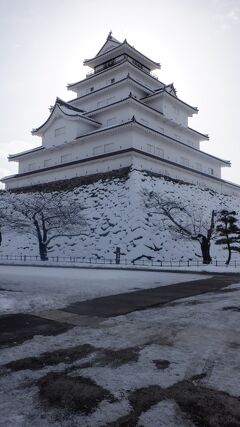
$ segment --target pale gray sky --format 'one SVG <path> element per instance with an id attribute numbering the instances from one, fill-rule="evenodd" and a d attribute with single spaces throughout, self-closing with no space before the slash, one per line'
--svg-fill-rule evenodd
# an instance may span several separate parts
<path id="1" fill-rule="evenodd" d="M 129 43 L 163 66 L 157 73 L 160 79 L 166 83 L 174 82 L 180 98 L 199 108 L 199 113 L 194 119 L 190 119 L 190 125 L 200 131 L 209 133 L 211 141 L 201 144 L 204 150 L 215 155 L 232 161 L 232 168 L 223 170 L 223 178 L 240 183 L 240 109 L 239 105 L 240 99 L 240 0 L 122 0 L 118 2 L 111 0 L 0 0 L 0 78 L 1 92 L 0 115 L 1 119 L 0 134 L 0 177 L 17 171 L 17 163 L 7 163 L 7 155 L 40 145 L 40 138 L 31 136 L 30 130 L 42 124 L 49 114 L 48 107 L 54 103 L 56 96 L 68 100 L 74 97 L 73 93 L 66 90 L 66 85 L 84 78 L 88 69 L 82 65 L 83 59 L 94 56 L 104 42 L 111 28 L 115 37 L 121 41 L 126 37 Z"/>

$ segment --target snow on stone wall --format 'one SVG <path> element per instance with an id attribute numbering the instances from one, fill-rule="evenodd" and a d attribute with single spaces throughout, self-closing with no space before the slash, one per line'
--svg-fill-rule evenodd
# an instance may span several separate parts
<path id="1" fill-rule="evenodd" d="M 132 260 L 143 255 L 150 256 L 155 260 L 177 260 L 196 259 L 196 254 L 200 255 L 199 243 L 189 241 L 179 240 L 176 236 L 172 236 L 168 230 L 160 231 L 157 220 L 154 225 L 152 219 L 144 205 L 141 193 L 142 188 L 159 192 L 165 197 L 181 201 L 196 213 L 200 212 L 203 217 L 209 218 L 213 209 L 217 210 L 225 208 L 234 209 L 240 214 L 240 200 L 235 197 L 217 193 L 212 190 L 185 183 L 179 182 L 137 170 L 132 170 L 128 175 L 107 179 L 100 179 L 95 182 L 78 186 L 71 190 L 68 196 L 80 200 L 81 204 L 85 206 L 84 214 L 88 224 L 83 236 L 68 239 L 63 237 L 58 239 L 49 255 L 56 256 L 65 256 L 109 258 L 114 258 L 114 252 L 117 246 L 121 247 L 121 252 L 125 254 L 122 258 Z M 3 233 L 0 254 L 9 255 L 38 255 L 38 244 L 34 237 L 26 237 L 12 233 Z M 226 252 L 220 247 L 212 243 L 211 252 L 213 258 L 225 260 Z M 151 249 L 155 244 L 159 248 L 158 252 Z M 234 255 L 240 259 L 240 254 Z M 161 221 L 159 216 L 159 226 Z"/>

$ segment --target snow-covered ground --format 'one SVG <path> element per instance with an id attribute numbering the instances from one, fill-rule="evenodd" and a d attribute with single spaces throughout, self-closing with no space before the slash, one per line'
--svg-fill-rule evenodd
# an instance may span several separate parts
<path id="1" fill-rule="evenodd" d="M 116 366 L 95 364 L 92 355 L 67 365 L 63 362 L 55 366 L 47 366 L 35 371 L 26 370 L 4 374 L 0 380 L 0 398 L 1 416 L 0 425 L 6 427 L 102 427 L 127 414 L 132 410 L 127 397 L 132 391 L 151 385 L 157 385 L 166 390 L 173 385 L 199 374 L 206 374 L 200 379 L 195 381 L 196 390 L 199 384 L 203 387 L 228 393 L 232 396 L 240 396 L 240 338 L 240 313 L 239 309 L 240 293 L 240 285 L 228 286 L 228 292 L 216 292 L 180 300 L 165 307 L 136 312 L 108 319 L 97 325 L 86 327 L 76 327 L 65 333 L 54 337 L 36 336 L 31 340 L 10 349 L 1 350 L 0 364 L 27 357 L 39 355 L 46 351 L 52 351 L 63 348 L 68 348 L 88 343 L 97 348 L 116 349 L 136 348 L 138 355 L 137 360 Z M 112 402 L 104 400 L 93 413 L 88 415 L 78 414 L 65 414 L 60 410 L 47 410 L 39 404 L 38 389 L 34 381 L 51 371 L 62 372 L 70 366 L 75 368 L 69 375 L 75 376 L 79 375 L 90 378 L 113 394 L 116 400 Z M 194 427 L 173 399 L 167 399 L 153 405 L 145 412 L 141 413 L 138 426 L 149 427 Z M 146 286 L 147 276 L 152 287 L 161 279 L 159 273 L 137 273 L 121 272 L 125 288 Z M 78 281 L 77 274 L 84 273 L 82 282 L 90 289 L 90 275 L 94 273 L 94 279 L 100 281 L 93 286 L 91 291 L 94 296 L 101 280 L 109 284 L 103 293 L 112 291 L 115 272 L 104 272 L 105 277 L 100 278 L 100 271 L 83 272 L 77 270 L 72 289 L 76 291 Z M 15 284 L 6 283 L 9 288 L 13 286 L 15 292 L 18 276 L 22 282 L 25 273 L 26 280 L 25 289 L 29 292 L 31 279 L 33 275 L 32 269 L 15 270 Z M 59 275 L 58 283 L 53 281 L 48 285 L 65 291 L 66 287 L 65 279 Z M 39 287 L 41 283 L 46 291 L 48 272 L 43 270 L 42 279 L 36 278 L 35 286 Z M 165 369 L 158 369 L 155 362 L 159 360 L 168 360 L 169 366 Z M 91 360 L 91 367 L 79 367 L 84 362 Z M 120 290 L 120 275 L 114 284 Z M 64 269 L 61 274 L 69 274 Z"/>
<path id="2" fill-rule="evenodd" d="M 90 269 L 34 267 L 6 266 L 0 266 L 0 313 L 12 313 L 23 312 L 53 308 L 59 308 L 64 306 L 71 302 L 84 300 L 102 296 L 115 294 L 142 289 L 168 285 L 194 280 L 203 279 L 203 276 L 195 274 L 184 274 L 160 272 L 129 271 L 123 270 L 118 271 L 110 270 L 100 270 Z"/>

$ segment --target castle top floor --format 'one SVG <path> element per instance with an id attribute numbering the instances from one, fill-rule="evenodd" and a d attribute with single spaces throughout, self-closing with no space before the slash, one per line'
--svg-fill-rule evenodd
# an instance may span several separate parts
<path id="1" fill-rule="evenodd" d="M 149 72 L 157 68 L 160 68 L 160 64 L 152 60 L 140 52 L 128 43 L 126 39 L 121 43 L 113 37 L 111 31 L 108 36 L 106 41 L 97 54 L 93 58 L 89 59 L 85 59 L 84 65 L 88 66 L 94 69 L 94 72 L 98 72 L 109 67 L 113 65 L 115 60 L 120 58 L 124 55 L 132 59 L 135 64 L 141 69 L 145 71 Z"/>

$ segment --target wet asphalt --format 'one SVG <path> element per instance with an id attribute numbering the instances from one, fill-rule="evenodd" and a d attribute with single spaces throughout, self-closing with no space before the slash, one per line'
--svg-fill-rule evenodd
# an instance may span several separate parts
<path id="1" fill-rule="evenodd" d="M 143 310 L 155 307 L 160 307 L 173 302 L 182 298 L 186 298 L 206 293 L 217 292 L 228 292 L 227 287 L 232 284 L 240 283 L 240 274 L 218 274 L 211 277 L 207 277 L 203 275 L 202 279 L 193 281 L 148 289 L 108 296 L 74 303 L 67 306 L 60 311 L 70 313 L 80 316 L 84 316 L 85 322 L 88 317 L 90 321 L 92 317 L 105 319 L 111 317 L 122 315 L 139 310 Z M 68 323 L 61 322 L 61 319 L 55 320 L 50 320 L 31 313 L 18 313 L 0 316 L 0 348 L 9 347 L 16 345 L 31 339 L 36 335 L 57 335 L 62 333 L 75 326 Z"/>

